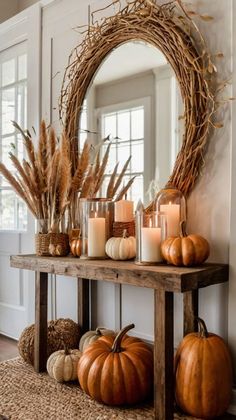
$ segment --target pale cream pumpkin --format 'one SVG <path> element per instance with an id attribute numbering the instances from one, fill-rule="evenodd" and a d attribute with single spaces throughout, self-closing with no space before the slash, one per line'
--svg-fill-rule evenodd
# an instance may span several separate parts
<path id="1" fill-rule="evenodd" d="M 129 237 L 127 236 L 127 232 L 128 231 L 124 230 L 123 235 L 123 237 L 112 237 L 107 241 L 106 246 L 106 253 L 111 259 L 116 260 L 128 260 L 134 258 L 136 255 L 136 241 L 135 237 L 131 236 Z"/>
<path id="2" fill-rule="evenodd" d="M 110 330 L 103 327 L 97 327 L 96 330 L 92 330 L 87 332 L 80 338 L 79 348 L 82 353 L 90 344 L 94 342 L 99 338 L 103 336 L 115 335 L 114 334 L 116 333 L 112 330 Z"/>
<path id="3" fill-rule="evenodd" d="M 79 349 L 68 350 L 66 347 L 65 350 L 59 350 L 51 354 L 47 362 L 47 370 L 49 375 L 54 379 L 59 382 L 63 382 L 72 381 L 77 379 L 77 368 L 78 362 L 82 354 L 82 353 Z"/>

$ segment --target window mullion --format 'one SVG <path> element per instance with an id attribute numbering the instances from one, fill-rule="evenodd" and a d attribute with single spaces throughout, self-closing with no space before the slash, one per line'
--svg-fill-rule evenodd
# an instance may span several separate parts
<path id="1" fill-rule="evenodd" d="M 14 50 L 14 61 L 11 68 L 15 70 L 15 78 L 14 82 L 2 87 L 2 63 L 4 58 L 0 53 L 0 160 L 3 161 L 3 139 L 7 139 L 4 142 L 9 143 L 8 138 L 12 137 L 15 145 L 15 154 L 19 159 L 19 152 L 20 150 L 18 140 L 17 131 L 10 132 L 11 128 L 9 128 L 3 136 L 3 123 L 2 119 L 3 105 L 3 92 L 9 89 L 14 89 L 14 102 L 11 103 L 11 98 L 8 105 L 15 108 L 9 113 L 13 115 L 7 115 L 6 120 L 14 119 L 21 127 L 24 122 L 24 117 L 26 113 L 25 108 L 25 98 L 27 83 L 27 78 L 19 80 L 19 64 L 18 57 L 21 56 L 17 47 Z M 0 230 L 18 230 L 25 227 L 25 220 L 22 221 L 24 225 L 20 226 L 20 201 L 17 195 L 13 191 L 10 185 L 1 185 L 3 183 L 0 183 L 0 205 L 4 211 L 1 215 L 0 226 Z M 8 113 L 9 109 L 6 102 L 6 111 Z M 2 195 L 4 191 L 4 202 Z M 8 97 L 7 95 L 6 101 L 8 102 Z"/>

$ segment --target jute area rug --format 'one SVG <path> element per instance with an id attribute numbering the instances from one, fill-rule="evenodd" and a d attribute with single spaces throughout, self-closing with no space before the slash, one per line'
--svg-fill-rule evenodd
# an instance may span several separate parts
<path id="1" fill-rule="evenodd" d="M 150 420 L 154 419 L 153 408 L 149 405 L 145 405 L 129 408 L 117 408 L 109 407 L 99 404 L 83 393 L 77 384 L 66 385 L 57 383 L 45 373 L 39 374 L 35 373 L 32 367 L 24 362 L 20 357 L 8 361 L 0 363 L 0 419 L 15 420 L 77 420 L 81 419 L 86 420 Z M 180 417 L 176 414 L 175 419 L 186 420 L 190 418 L 184 416 Z"/>

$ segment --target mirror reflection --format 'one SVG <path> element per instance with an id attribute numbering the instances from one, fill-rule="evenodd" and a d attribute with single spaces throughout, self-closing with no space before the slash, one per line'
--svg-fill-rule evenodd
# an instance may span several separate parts
<path id="1" fill-rule="evenodd" d="M 87 137 L 91 138 L 94 144 L 109 135 L 112 140 L 112 144 L 104 187 L 104 192 L 109 181 L 109 175 L 116 163 L 120 162 L 121 168 L 131 153 L 132 159 L 127 171 L 125 182 L 136 174 L 136 178 L 129 192 L 129 198 L 137 202 L 140 197 L 146 205 L 153 197 L 156 191 L 165 185 L 172 170 L 178 152 L 180 148 L 183 129 L 179 117 L 183 112 L 183 106 L 177 82 L 171 67 L 162 53 L 154 47 L 140 41 L 134 41 L 123 44 L 113 51 L 100 66 L 86 95 L 80 119 L 80 146 L 82 146 Z"/>

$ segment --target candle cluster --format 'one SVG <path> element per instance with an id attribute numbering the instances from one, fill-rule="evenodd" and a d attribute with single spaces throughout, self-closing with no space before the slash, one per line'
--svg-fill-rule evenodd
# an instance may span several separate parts
<path id="1" fill-rule="evenodd" d="M 111 235 L 110 228 L 113 222 L 112 212 L 113 204 L 111 201 L 103 199 L 89 200 L 81 201 L 81 218 L 80 222 L 82 234 L 82 252 L 81 254 L 82 258 L 90 258 L 94 259 L 99 258 L 106 258 L 106 243 Z M 134 205 L 133 201 L 125 200 L 120 200 L 114 203 L 114 221 L 124 224 L 134 221 Z"/>
<path id="2" fill-rule="evenodd" d="M 155 211 L 145 211 L 143 205 L 140 201 L 136 210 L 136 230 L 137 252 L 136 259 L 137 263 L 146 264 L 155 264 L 162 261 L 161 245 L 164 240 L 169 237 L 175 237 L 179 235 L 180 220 L 184 220 L 181 203 L 183 204 L 183 197 L 180 191 L 173 189 L 162 190 L 159 194 L 158 193 Z M 130 200 L 120 200 L 114 203 L 108 200 L 102 199 L 87 200 L 82 203 L 81 219 L 82 237 L 82 241 L 85 245 L 82 251 L 82 256 L 88 258 L 106 258 L 106 243 L 111 236 L 116 236 L 109 232 L 109 227 L 118 225 L 121 230 L 127 231 L 127 227 L 134 223 L 134 203 Z M 113 207 L 114 211 L 110 211 Z M 127 236 L 135 236 L 129 234 Z M 122 237 L 122 234 L 118 236 Z"/>
<path id="3" fill-rule="evenodd" d="M 166 238 L 179 236 L 180 221 L 185 219 L 185 200 L 181 192 L 173 188 L 161 190 L 157 196 L 155 211 L 146 212 L 141 202 L 137 205 L 136 218 L 137 248 L 138 249 L 137 258 L 137 263 L 144 264 L 154 264 L 162 261 L 161 244 Z"/>

